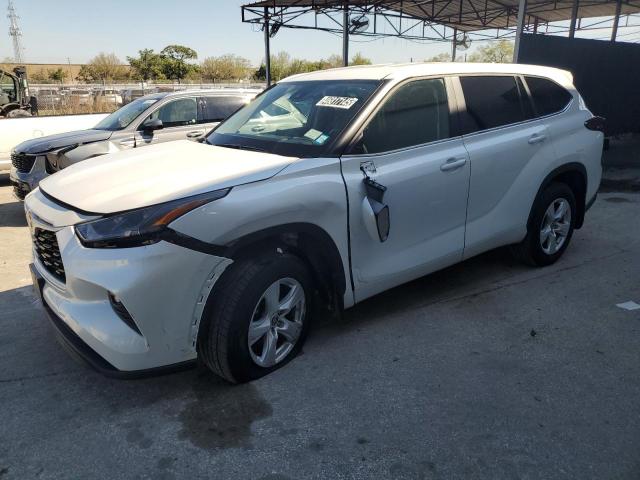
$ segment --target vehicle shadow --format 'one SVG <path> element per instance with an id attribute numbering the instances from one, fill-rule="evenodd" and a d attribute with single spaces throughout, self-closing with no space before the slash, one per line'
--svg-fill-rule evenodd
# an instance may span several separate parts
<path id="1" fill-rule="evenodd" d="M 3 186 L 9 186 L 10 184 L 9 172 L 7 171 L 3 172 L 0 172 L 0 187 Z"/>
<path id="2" fill-rule="evenodd" d="M 24 207 L 22 203 L 18 201 L 15 201 L 10 203 L 0 203 L 0 227 L 26 227 L 27 223 L 24 211 Z"/>
<path id="3" fill-rule="evenodd" d="M 318 333 L 331 335 L 357 328 L 365 324 L 384 320 L 389 315 L 410 311 L 440 302 L 457 298 L 490 288 L 495 288 L 497 282 L 501 281 L 530 270 L 512 257 L 507 247 L 493 250 L 447 268 L 430 274 L 377 295 L 358 304 L 354 307 L 345 311 L 342 318 L 332 318 L 326 315 L 319 319 L 314 326 Z"/>

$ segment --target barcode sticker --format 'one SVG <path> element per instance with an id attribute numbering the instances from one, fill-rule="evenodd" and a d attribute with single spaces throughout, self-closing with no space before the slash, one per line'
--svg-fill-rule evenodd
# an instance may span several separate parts
<path id="1" fill-rule="evenodd" d="M 316 106 L 337 108 L 344 109 L 350 109 L 358 100 L 359 98 L 349 97 L 326 96 L 319 100 L 316 104 Z"/>

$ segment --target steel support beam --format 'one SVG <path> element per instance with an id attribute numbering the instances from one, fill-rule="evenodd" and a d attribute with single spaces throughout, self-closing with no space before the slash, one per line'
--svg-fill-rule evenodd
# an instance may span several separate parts
<path id="1" fill-rule="evenodd" d="M 516 31 L 516 35 L 514 44 L 513 63 L 518 63 L 519 54 L 521 39 L 524 28 L 525 16 L 526 12 L 527 4 L 526 0 L 520 0 L 518 9 Z"/>
<path id="2" fill-rule="evenodd" d="M 577 20 L 578 14 L 579 0 L 573 0 L 572 10 L 571 15 L 569 33 L 569 38 L 574 38 L 575 34 Z"/>
<path id="3" fill-rule="evenodd" d="M 456 58 L 456 51 L 457 47 L 456 42 L 457 32 L 457 28 L 454 27 L 453 29 L 452 44 L 452 62 L 455 62 Z"/>
<path id="4" fill-rule="evenodd" d="M 346 67 L 349 63 L 349 11 L 348 2 L 345 2 L 343 16 L 343 65 Z"/>
<path id="5" fill-rule="evenodd" d="M 611 38 L 611 42 L 615 42 L 617 34 L 620 16 L 621 12 L 622 0 L 617 0 L 616 6 L 616 10 L 613 24 L 612 29 Z"/>
<path id="6" fill-rule="evenodd" d="M 271 84 L 271 73 L 270 50 L 270 33 L 268 12 L 268 8 L 266 6 L 264 9 L 264 31 L 265 53 L 265 62 L 266 80 L 266 84 L 268 88 Z"/>

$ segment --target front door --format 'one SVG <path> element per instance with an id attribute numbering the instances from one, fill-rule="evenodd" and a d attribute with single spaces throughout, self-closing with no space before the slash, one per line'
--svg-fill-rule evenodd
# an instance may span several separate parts
<path id="1" fill-rule="evenodd" d="M 195 138 L 205 133 L 205 129 L 204 125 L 198 124 L 198 111 L 196 97 L 185 97 L 171 100 L 165 103 L 158 108 L 142 122 L 136 133 L 136 147 L 176 140 Z M 150 132 L 145 132 L 142 126 L 146 120 L 161 119 L 164 128 Z"/>
<path id="2" fill-rule="evenodd" d="M 342 167 L 348 194 L 352 269 L 356 301 L 459 261 L 463 254 L 467 199 L 470 170 L 467 152 L 460 137 L 451 128 L 449 103 L 444 78 L 412 80 L 397 87 L 390 93 L 362 131 L 362 137 L 348 155 L 342 158 Z M 367 197 L 364 183 L 365 175 L 386 188 L 382 201 L 389 207 L 390 228 L 387 240 L 381 241 L 376 229 L 376 219 Z"/>

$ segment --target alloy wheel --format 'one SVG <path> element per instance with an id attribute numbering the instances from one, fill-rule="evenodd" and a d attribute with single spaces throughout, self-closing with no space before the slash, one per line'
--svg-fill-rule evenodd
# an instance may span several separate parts
<path id="1" fill-rule="evenodd" d="M 283 361 L 293 349 L 301 334 L 306 311 L 306 302 L 304 289 L 298 281 L 292 278 L 282 278 L 272 283 L 261 296 L 253 312 L 248 331 L 248 346 L 252 360 L 261 367 L 269 368 Z"/>
<path id="2" fill-rule="evenodd" d="M 566 241 L 570 230 L 571 222 L 571 208 L 569 202 L 563 198 L 558 198 L 551 202 L 544 215 L 541 225 L 539 237 L 541 247 L 545 254 L 552 255 L 558 252 L 562 247 Z"/>

